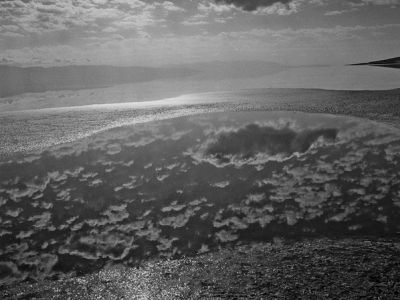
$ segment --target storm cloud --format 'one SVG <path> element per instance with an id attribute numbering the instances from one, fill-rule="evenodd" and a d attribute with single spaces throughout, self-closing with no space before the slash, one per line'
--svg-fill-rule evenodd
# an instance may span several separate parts
<path id="1" fill-rule="evenodd" d="M 264 127 L 257 124 L 250 124 L 238 130 L 220 134 L 215 142 L 210 144 L 206 151 L 206 155 L 211 155 L 219 159 L 224 159 L 224 157 L 233 155 L 245 158 L 249 158 L 259 153 L 266 153 L 270 155 L 283 154 L 281 155 L 289 156 L 295 152 L 302 153 L 308 150 L 314 142 L 315 142 L 321 137 L 332 141 L 336 139 L 338 130 L 329 128 L 323 129 L 319 129 L 296 131 L 288 127 L 277 129 L 273 127 Z"/>
<path id="2" fill-rule="evenodd" d="M 267 7 L 274 5 L 279 3 L 284 5 L 288 5 L 293 1 L 291 0 L 215 0 L 216 3 L 221 4 L 233 4 L 233 5 L 246 11 L 254 11 L 258 9 L 258 8 Z"/>

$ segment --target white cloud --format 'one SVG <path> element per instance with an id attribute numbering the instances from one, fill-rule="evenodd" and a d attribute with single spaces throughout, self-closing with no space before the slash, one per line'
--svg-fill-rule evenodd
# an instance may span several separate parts
<path id="1" fill-rule="evenodd" d="M 219 3 L 209 0 L 182 2 L 155 0 L 148 1 L 136 0 L 110 0 L 106 1 L 78 0 L 55 1 L 51 0 L 40 0 L 25 2 L 18 0 L 0 2 L 0 38 L 1 60 L 27 64 L 50 64 L 55 61 L 66 63 L 113 63 L 124 64 L 149 63 L 153 64 L 185 61 L 261 59 L 272 60 L 276 57 L 297 53 L 303 57 L 307 56 L 306 51 L 323 52 L 327 55 L 338 49 L 339 44 L 350 49 L 352 45 L 365 43 L 365 47 L 369 46 L 368 42 L 382 45 L 382 42 L 396 44 L 399 36 L 398 24 L 371 26 L 334 26 L 327 27 L 318 19 L 314 28 L 309 28 L 305 22 L 289 16 L 300 12 L 306 16 L 310 7 L 322 15 L 335 15 L 348 13 L 353 10 L 375 9 L 375 5 L 396 5 L 400 0 L 354 0 L 347 2 L 320 0 L 295 0 L 286 6 L 278 2 L 271 6 L 253 11 L 244 11 L 232 5 Z M 271 17 L 273 27 L 261 26 Z M 281 23 L 273 23 L 277 18 L 281 18 Z M 289 27 L 284 21 L 293 20 Z M 356 20 L 363 24 L 363 20 Z"/>
<path id="2" fill-rule="evenodd" d="M 207 15 L 201 14 L 197 14 L 188 18 L 182 22 L 183 25 L 190 26 L 206 25 L 209 24 L 208 17 Z"/>
<path id="3" fill-rule="evenodd" d="M 261 14 L 261 15 L 265 14 L 269 15 L 270 14 L 284 15 L 288 15 L 299 12 L 300 6 L 301 6 L 303 1 L 297 0 L 296 0 L 287 4 L 283 4 L 279 2 L 273 4 L 273 5 L 266 7 L 261 7 L 254 12 L 256 14 Z"/>
<path id="4" fill-rule="evenodd" d="M 352 7 L 360 7 L 368 5 L 387 6 L 395 6 L 400 5 L 400 0 L 357 0 L 359 1 L 354 0 L 347 3 L 345 3 Z"/>
<path id="5" fill-rule="evenodd" d="M 398 5 L 400 4 L 400 0 L 362 0 L 362 3 L 368 4 L 379 5 Z"/>
<path id="6" fill-rule="evenodd" d="M 57 59 L 79 63 L 86 63 L 89 58 L 91 63 L 124 64 L 164 64 L 185 62 L 202 61 L 206 58 L 214 60 L 245 59 L 251 58 L 262 59 L 279 51 L 279 55 L 298 55 L 307 51 L 325 52 L 330 50 L 335 51 L 336 47 L 342 43 L 350 46 L 354 43 L 367 43 L 369 35 L 376 41 L 382 41 L 388 35 L 394 38 L 400 34 L 400 24 L 389 24 L 378 26 L 355 26 L 351 27 L 337 26 L 332 28 L 282 29 L 278 30 L 266 29 L 254 29 L 242 31 L 226 32 L 205 35 L 201 34 L 184 36 L 173 35 L 158 37 L 150 37 L 145 35 L 128 38 L 124 38 L 117 34 L 109 35 L 105 37 L 88 39 L 86 43 L 78 46 L 66 45 L 43 46 L 4 50 L 1 58 L 25 64 L 35 63 L 34 58 L 39 62 L 46 64 L 51 64 Z M 120 26 L 128 26 L 126 23 Z"/>
<path id="7" fill-rule="evenodd" d="M 197 26 L 210 24 L 214 23 L 218 23 L 222 24 L 228 22 L 226 21 L 233 18 L 232 14 L 240 10 L 233 5 L 218 5 L 213 2 L 202 1 L 197 4 L 197 13 L 189 17 L 182 22 L 183 25 L 188 26 Z"/>
<path id="8" fill-rule="evenodd" d="M 17 0 L 0 2 L 0 9 L 2 12 L 2 18 L 0 21 L 0 27 L 2 35 L 9 31 L 27 35 L 34 34 L 43 34 L 47 32 L 66 30 L 72 30 L 76 27 L 83 27 L 79 30 L 89 32 L 94 31 L 98 32 L 105 28 L 114 26 L 125 29 L 136 29 L 162 22 L 162 18 L 156 14 L 161 13 L 165 15 L 169 13 L 183 12 L 185 10 L 170 1 L 157 2 L 152 0 L 150 4 L 140 0 L 98 0 L 94 1 L 88 0 L 73 0 L 59 1 L 45 0 L 24 2 Z M 10 31 L 10 26 L 18 27 Z M 113 29 L 107 29 L 109 32 Z"/>
<path id="9" fill-rule="evenodd" d="M 182 8 L 176 5 L 170 1 L 165 1 L 160 4 L 165 10 L 173 12 L 183 12 L 186 11 Z"/>
<path id="10" fill-rule="evenodd" d="M 218 5 L 213 2 L 200 2 L 197 7 L 199 11 L 200 11 L 207 14 L 211 12 L 219 13 L 228 12 L 232 11 L 232 10 L 236 8 L 234 7 L 236 6 L 223 4 L 224 5 Z"/>

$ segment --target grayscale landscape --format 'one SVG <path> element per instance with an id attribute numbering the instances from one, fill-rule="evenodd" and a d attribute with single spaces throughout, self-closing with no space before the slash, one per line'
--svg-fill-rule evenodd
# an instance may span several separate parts
<path id="1" fill-rule="evenodd" d="M 211 0 L 198 1 L 84 0 L 63 2 L 6 0 L 0 2 L 0 216 L 0 299 L 361 299 L 396 299 L 400 297 L 400 140 L 399 1 L 314 1 L 292 0 L 279 1 Z"/>

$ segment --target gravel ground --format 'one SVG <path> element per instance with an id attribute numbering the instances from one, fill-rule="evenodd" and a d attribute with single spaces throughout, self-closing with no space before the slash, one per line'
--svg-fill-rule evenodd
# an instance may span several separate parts
<path id="1" fill-rule="evenodd" d="M 1 299 L 176 299 L 356 299 L 400 299 L 400 240 L 354 239 L 319 239 L 291 242 L 277 239 L 274 243 L 257 244 L 249 246 L 239 246 L 233 249 L 226 249 L 194 257 L 175 260 L 148 262 L 140 268 L 112 267 L 88 276 L 57 281 L 21 285 L 0 293 Z"/>
<path id="2" fill-rule="evenodd" d="M 400 128 L 400 89 L 377 91 L 342 91 L 305 89 L 271 89 L 268 93 L 270 99 L 275 99 L 266 101 L 264 105 L 260 105 L 256 110 L 263 110 L 272 111 L 276 110 L 289 111 L 297 111 L 313 113 L 323 113 L 353 116 L 385 123 Z"/>

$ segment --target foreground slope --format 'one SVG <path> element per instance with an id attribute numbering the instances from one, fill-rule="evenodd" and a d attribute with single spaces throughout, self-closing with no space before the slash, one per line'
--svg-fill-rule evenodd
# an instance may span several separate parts
<path id="1" fill-rule="evenodd" d="M 243 246 L 195 257 L 171 261 L 150 262 L 140 268 L 113 267 L 84 277 L 54 282 L 45 282 L 17 287 L 0 293 L 2 299 L 28 299 L 32 298 L 47 299 L 117 299 L 247 299 L 357 299 L 364 297 L 379 299 L 398 299 L 400 295 L 400 243 L 396 240 L 370 240 L 366 239 L 350 240 L 334 240 L 322 239 L 284 244 L 279 239 L 272 244 L 257 244 L 250 246 Z"/>

